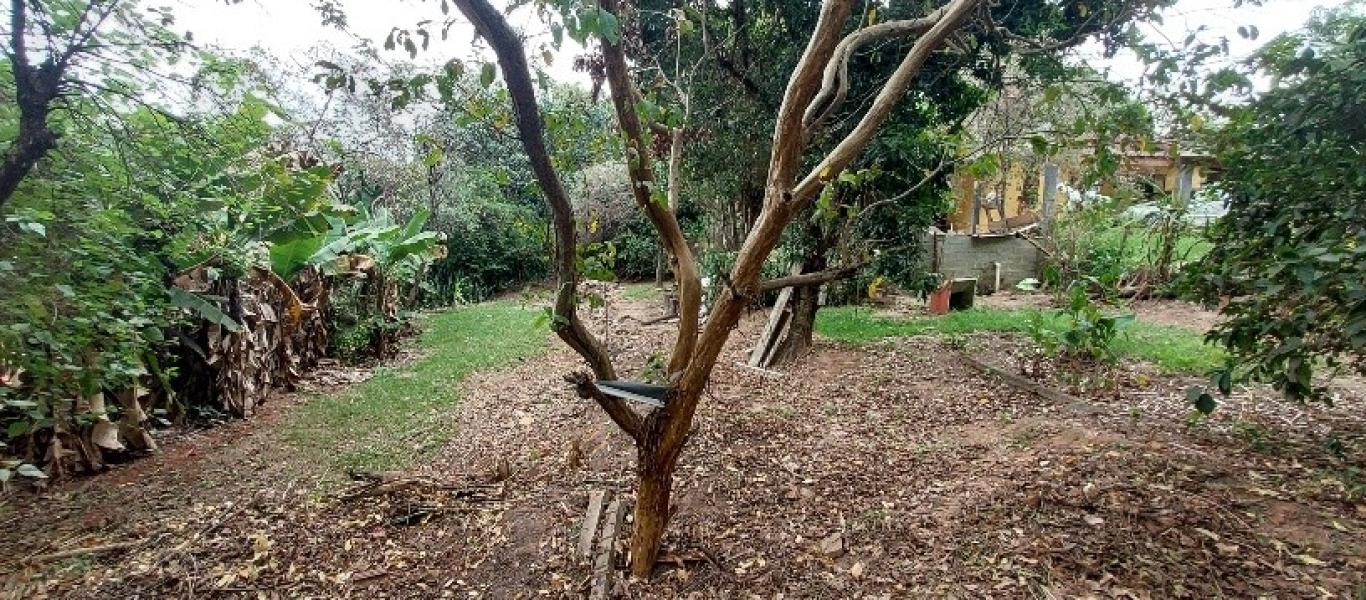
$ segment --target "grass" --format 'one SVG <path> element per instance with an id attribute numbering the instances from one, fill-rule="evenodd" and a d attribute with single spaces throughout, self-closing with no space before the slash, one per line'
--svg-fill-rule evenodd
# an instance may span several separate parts
<path id="1" fill-rule="evenodd" d="M 361 384 L 310 399 L 286 422 L 284 432 L 286 441 L 333 468 L 380 470 L 399 468 L 442 447 L 453 433 L 451 413 L 460 400 L 459 383 L 470 373 L 536 354 L 547 348 L 547 335 L 533 325 L 538 312 L 515 301 L 500 301 L 458 308 L 429 317 L 417 344 L 422 347 L 424 356 L 412 363 L 394 367 L 381 367 L 372 378 Z"/>
<path id="2" fill-rule="evenodd" d="M 622 289 L 624 297 L 631 300 L 649 300 L 662 298 L 662 291 L 655 287 L 654 282 L 640 282 L 636 283 L 623 284 Z"/>
<path id="3" fill-rule="evenodd" d="M 839 306 L 821 309 L 817 314 L 816 329 L 822 335 L 845 343 L 864 344 L 886 338 L 936 334 L 953 335 L 985 331 L 1021 332 L 1025 330 L 1027 312 L 981 309 L 951 312 L 945 316 L 910 319 L 891 318 L 873 315 L 868 308 Z"/>
<path id="4" fill-rule="evenodd" d="M 923 335 L 956 336 L 977 332 L 1025 332 L 1029 310 L 974 309 L 952 312 L 945 316 L 904 319 L 876 316 L 868 308 L 846 307 L 826 307 L 817 314 L 816 332 L 834 340 L 857 345 L 870 343 L 884 338 Z M 1204 344 L 1202 332 L 1138 321 L 1123 331 L 1113 344 L 1120 355 L 1150 362 L 1167 374 L 1202 374 L 1222 364 L 1224 355 L 1220 349 Z M 1047 326 L 1060 328 L 1064 326 L 1064 319 L 1058 312 L 1045 312 Z"/>
<path id="5" fill-rule="evenodd" d="M 1222 349 L 1205 343 L 1203 333 L 1185 328 L 1152 324 L 1139 321 L 1122 332 L 1121 336 L 1114 342 L 1114 346 L 1121 355 L 1142 359 L 1152 363 L 1166 374 L 1204 374 L 1224 364 L 1225 355 Z"/>

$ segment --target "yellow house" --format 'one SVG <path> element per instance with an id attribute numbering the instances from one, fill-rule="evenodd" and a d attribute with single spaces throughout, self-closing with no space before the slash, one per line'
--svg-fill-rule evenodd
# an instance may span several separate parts
<path id="1" fill-rule="evenodd" d="M 1022 165 L 1014 164 L 1003 175 L 980 179 L 965 171 L 958 171 L 953 178 L 953 190 L 955 201 L 955 209 L 949 217 L 950 230 L 958 232 L 972 232 L 975 224 L 978 234 L 1002 228 L 1007 222 L 1014 223 L 1021 221 L 1020 226 L 1034 221 L 1036 212 L 1028 204 L 1037 203 L 1037 199 L 1042 197 L 1042 179 L 1032 184 L 1035 188 L 1032 198 L 1027 199 L 1024 192 L 1027 178 Z M 978 198 L 977 218 L 973 220 L 974 195 Z"/>
<path id="2" fill-rule="evenodd" d="M 1050 203 L 1046 198 L 1050 195 L 1046 187 L 1050 169 L 1057 184 L 1065 185 L 1077 178 L 1077 173 L 1054 166 L 1047 166 L 1035 173 L 1028 173 L 1020 163 L 1014 162 L 1001 174 L 979 179 L 965 169 L 956 172 L 953 179 L 954 209 L 948 221 L 950 231 L 975 235 L 1002 234 L 1041 220 L 1039 216 L 1050 209 L 1054 211 L 1068 200 L 1066 194 L 1053 193 Z M 1122 151 L 1120 164 L 1116 175 L 1148 182 L 1154 193 L 1173 194 L 1188 202 L 1191 194 L 1217 173 L 1217 165 L 1211 156 L 1190 151 L 1177 151 L 1172 144 L 1160 144 L 1148 151 Z M 1099 190 L 1103 195 L 1113 195 L 1114 185 L 1107 181 Z M 974 220 L 974 204 L 978 209 Z"/>

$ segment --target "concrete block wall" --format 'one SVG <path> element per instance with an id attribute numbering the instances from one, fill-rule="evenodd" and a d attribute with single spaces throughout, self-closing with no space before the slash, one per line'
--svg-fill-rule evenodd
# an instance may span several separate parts
<path id="1" fill-rule="evenodd" d="M 1001 265 L 1001 288 L 1008 291 L 1024 279 L 1040 277 L 1044 256 L 1038 248 L 1026 240 L 1012 236 L 996 237 L 977 237 L 961 234 L 936 232 L 927 237 L 927 241 L 932 245 L 928 252 L 933 270 L 942 274 L 947 278 L 978 278 L 978 290 L 981 294 L 994 292 L 994 263 L 998 261 Z"/>

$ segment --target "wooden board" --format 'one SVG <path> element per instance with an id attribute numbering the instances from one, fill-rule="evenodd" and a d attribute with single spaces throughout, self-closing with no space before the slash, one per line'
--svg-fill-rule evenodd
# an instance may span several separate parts
<path id="1" fill-rule="evenodd" d="M 577 548 L 579 555 L 586 559 L 592 557 L 593 542 L 599 525 L 606 496 L 606 490 L 592 490 L 589 495 L 589 500 L 583 521 L 582 520 L 579 540 Z"/>
<path id="2" fill-rule="evenodd" d="M 750 366 L 761 367 L 765 366 L 765 358 L 771 353 L 772 347 L 776 344 L 776 340 L 781 338 L 778 334 L 787 313 L 786 309 L 794 289 L 789 287 L 781 291 L 775 304 L 771 310 L 768 321 L 755 346 L 751 353 L 748 363 Z"/>
<path id="3" fill-rule="evenodd" d="M 622 502 L 620 497 L 616 497 L 611 502 L 606 512 L 598 545 L 598 551 L 594 565 L 590 595 L 591 600 L 607 600 L 611 593 L 615 571 L 615 549 L 618 530 L 624 518 L 626 506 Z"/>

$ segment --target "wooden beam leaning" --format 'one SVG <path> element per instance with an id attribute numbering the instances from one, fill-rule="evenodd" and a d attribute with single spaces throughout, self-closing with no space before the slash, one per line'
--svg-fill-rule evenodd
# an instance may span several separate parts
<path id="1" fill-rule="evenodd" d="M 577 550 L 579 555 L 585 560 L 591 559 L 594 539 L 598 528 L 607 494 L 606 490 L 594 490 L 590 492 L 587 508 L 581 526 Z"/>
<path id="2" fill-rule="evenodd" d="M 615 572 L 616 539 L 626 511 L 626 506 L 619 496 L 612 500 L 606 512 L 598 545 L 598 549 L 593 571 L 592 579 L 593 583 L 589 596 L 591 600 L 607 600 L 611 594 Z"/>

